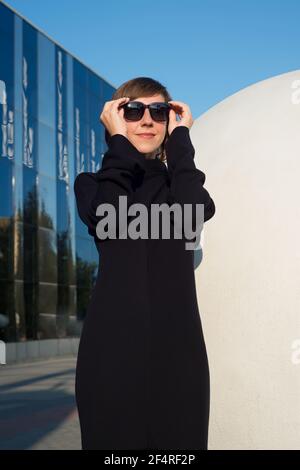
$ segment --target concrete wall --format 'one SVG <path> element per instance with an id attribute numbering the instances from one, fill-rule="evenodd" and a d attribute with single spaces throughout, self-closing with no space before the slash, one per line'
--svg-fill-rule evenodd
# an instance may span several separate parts
<path id="1" fill-rule="evenodd" d="M 6 359 L 5 363 L 9 364 L 32 361 L 37 360 L 41 360 L 59 356 L 72 356 L 77 357 L 79 342 L 80 338 L 76 337 L 70 338 L 49 339 L 19 342 L 6 343 L 5 348 Z M 0 367 L 5 367 L 4 363 Z"/>
<path id="2" fill-rule="evenodd" d="M 195 271 L 199 306 L 210 365 L 211 395 L 209 445 L 210 449 L 300 449 L 300 227 L 300 69 L 252 85 L 227 98 L 195 120 L 190 134 L 196 150 L 196 165 L 206 173 L 206 186 L 216 203 L 216 215 L 204 225 L 203 242 L 203 259 Z"/>

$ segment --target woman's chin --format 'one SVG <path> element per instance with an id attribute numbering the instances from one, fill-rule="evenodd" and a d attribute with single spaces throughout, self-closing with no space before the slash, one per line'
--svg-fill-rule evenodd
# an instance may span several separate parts
<path id="1" fill-rule="evenodd" d="M 135 140 L 134 144 L 137 149 L 142 153 L 151 153 L 155 151 L 156 149 L 156 147 L 152 145 L 147 142 L 142 143 Z"/>

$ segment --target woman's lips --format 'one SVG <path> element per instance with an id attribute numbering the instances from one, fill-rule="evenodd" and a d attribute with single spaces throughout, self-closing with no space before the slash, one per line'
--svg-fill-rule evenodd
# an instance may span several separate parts
<path id="1" fill-rule="evenodd" d="M 139 134 L 139 136 L 143 138 L 150 139 L 154 137 L 154 135 L 150 134 Z"/>

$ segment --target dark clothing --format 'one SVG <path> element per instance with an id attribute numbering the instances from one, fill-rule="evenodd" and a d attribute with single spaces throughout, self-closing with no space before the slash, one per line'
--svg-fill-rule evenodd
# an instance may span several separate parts
<path id="1" fill-rule="evenodd" d="M 103 216 L 96 216 L 97 205 L 108 201 L 118 209 L 120 195 L 126 195 L 128 208 L 132 203 L 143 202 L 149 209 L 152 203 L 204 203 L 204 222 L 215 214 L 215 204 L 204 186 L 205 174 L 195 167 L 194 150 L 187 126 L 179 126 L 173 130 L 166 144 L 167 165 L 158 159 L 147 159 L 124 135 L 116 134 L 111 137 L 100 169 L 97 173 L 83 172 L 75 178 L 74 188 L 79 216 L 87 226 L 89 234 L 93 236 L 99 253 L 99 269 L 82 329 L 77 360 L 75 393 L 80 422 L 83 449 L 103 449 L 107 450 L 144 449 L 190 450 L 207 449 L 210 394 L 209 367 L 197 302 L 194 272 L 194 251 L 185 249 L 185 238 L 154 239 L 110 238 L 103 241 L 96 236 L 96 225 Z M 140 214 L 128 218 L 128 223 Z"/>

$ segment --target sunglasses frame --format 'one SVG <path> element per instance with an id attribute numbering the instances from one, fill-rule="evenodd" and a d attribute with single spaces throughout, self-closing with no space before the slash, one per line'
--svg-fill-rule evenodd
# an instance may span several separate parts
<path id="1" fill-rule="evenodd" d="M 142 119 L 144 115 L 146 107 L 147 108 L 148 108 L 152 119 L 156 122 L 167 122 L 169 117 L 168 113 L 167 116 L 166 120 L 159 120 L 155 119 L 154 114 L 154 113 L 156 109 L 153 109 L 154 106 L 158 104 L 160 105 L 168 111 L 173 108 L 172 107 L 171 105 L 165 102 L 154 102 L 149 104 L 145 104 L 139 101 L 133 101 L 133 100 L 119 106 L 119 109 L 124 108 L 124 117 L 128 120 L 132 122 L 136 122 Z M 127 119 L 129 118 L 125 116 L 126 111 L 126 107 L 130 109 L 130 104 L 132 103 L 138 103 L 138 104 L 140 108 L 138 111 L 142 111 L 142 116 L 137 119 Z"/>

